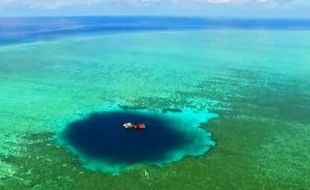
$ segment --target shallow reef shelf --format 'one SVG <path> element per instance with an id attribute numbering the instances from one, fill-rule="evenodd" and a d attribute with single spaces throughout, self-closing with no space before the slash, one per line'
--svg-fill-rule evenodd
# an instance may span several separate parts
<path id="1" fill-rule="evenodd" d="M 136 110 L 126 109 L 116 106 L 108 106 L 98 112 L 94 112 L 80 118 L 76 118 L 65 124 L 58 132 L 56 136 L 57 142 L 76 156 L 82 164 L 87 169 L 116 174 L 125 169 L 129 169 L 142 164 L 151 164 L 161 166 L 178 161 L 187 156 L 198 156 L 206 153 L 209 149 L 215 145 L 215 141 L 211 139 L 211 134 L 199 126 L 204 123 L 213 118 L 218 117 L 218 115 L 204 111 L 195 111 L 188 108 L 177 112 L 164 112 L 157 110 Z M 143 130 L 127 129 L 123 128 L 123 124 L 128 122 L 135 123 L 143 123 L 148 127 Z"/>

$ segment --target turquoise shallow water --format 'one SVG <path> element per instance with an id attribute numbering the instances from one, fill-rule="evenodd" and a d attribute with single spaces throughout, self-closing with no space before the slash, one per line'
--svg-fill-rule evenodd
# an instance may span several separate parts
<path id="1" fill-rule="evenodd" d="M 239 30 L 223 29 L 221 30 L 165 31 L 113 34 L 78 35 L 46 41 L 42 40 L 26 43 L 0 46 L 0 127 L 1 131 L 0 156 L 0 171 L 1 185 L 6 188 L 15 185 L 19 188 L 26 189 L 37 185 L 43 188 L 71 188 L 76 182 L 79 186 L 74 189 L 83 189 L 91 181 L 93 187 L 100 186 L 126 188 L 128 183 L 135 184 L 132 188 L 143 189 L 159 185 L 163 188 L 171 185 L 177 189 L 176 179 L 186 182 L 188 188 L 215 187 L 219 186 L 223 189 L 233 186 L 248 189 L 257 185 L 267 188 L 276 187 L 280 189 L 303 189 L 309 185 L 309 146 L 310 80 L 309 31 L 281 30 Z M 113 177 L 86 170 L 76 157 L 58 145 L 53 138 L 56 132 L 73 119 L 79 119 L 93 112 L 102 111 L 105 107 L 116 103 L 120 104 L 122 108 L 173 111 L 187 108 L 191 111 L 219 113 L 220 117 L 211 122 L 202 124 L 200 131 L 206 126 L 212 133 L 217 145 L 212 151 L 202 155 L 205 151 L 200 152 L 198 158 L 188 158 L 159 169 L 155 166 L 140 166 L 122 174 L 123 178 Z M 154 181 L 145 181 L 143 174 L 144 170 L 150 171 Z M 181 115 L 181 121 L 187 121 L 188 115 Z M 59 178 L 64 182 L 52 181 Z M 40 175 L 42 170 L 47 175 Z"/>

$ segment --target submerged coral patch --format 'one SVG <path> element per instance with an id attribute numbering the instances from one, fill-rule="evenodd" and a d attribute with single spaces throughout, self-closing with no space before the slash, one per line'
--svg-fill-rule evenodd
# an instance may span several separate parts
<path id="1" fill-rule="evenodd" d="M 78 157 L 85 167 L 94 170 L 99 170 L 105 172 L 118 173 L 123 169 L 131 168 L 140 164 L 152 164 L 161 165 L 180 160 L 185 156 L 197 156 L 203 154 L 212 147 L 215 143 L 211 138 L 210 133 L 200 128 L 200 124 L 217 115 L 206 112 L 193 112 L 189 110 L 182 110 L 182 112 L 165 112 L 150 110 L 125 110 L 118 107 L 116 108 L 90 114 L 84 118 L 71 122 L 62 130 L 57 135 L 58 141 Z M 129 122 L 134 123 L 142 123 L 146 125 L 146 129 L 125 129 L 122 124 Z"/>

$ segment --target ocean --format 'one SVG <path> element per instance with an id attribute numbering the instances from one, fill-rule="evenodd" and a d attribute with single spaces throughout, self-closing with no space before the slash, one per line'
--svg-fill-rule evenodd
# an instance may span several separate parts
<path id="1" fill-rule="evenodd" d="M 56 17 L 42 18 L 0 18 L 0 131 L 0 189 L 90 189 L 156 189 L 307 189 L 310 185 L 309 145 L 310 141 L 310 20 L 270 19 L 260 20 L 167 17 Z M 115 105 L 125 110 L 156 110 L 165 113 L 177 113 L 185 109 L 193 112 L 219 115 L 211 119 L 199 121 L 199 129 L 212 134 L 210 142 L 216 142 L 215 146 L 197 155 L 187 154 L 169 164 L 161 165 L 143 163 L 132 168 L 122 170 L 118 175 L 113 175 L 98 168 L 90 169 L 73 153 L 57 141 L 58 134 L 74 119 L 78 120 L 90 114 L 105 111 L 103 107 Z M 195 120 L 194 116 L 188 121 Z"/>

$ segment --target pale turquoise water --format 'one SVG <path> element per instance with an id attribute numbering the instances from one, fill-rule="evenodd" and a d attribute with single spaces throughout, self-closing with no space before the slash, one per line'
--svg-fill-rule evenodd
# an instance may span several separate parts
<path id="1" fill-rule="evenodd" d="M 79 178 L 78 172 L 85 172 L 72 155 L 63 153 L 61 149 L 49 149 L 58 145 L 53 142 L 47 142 L 65 121 L 73 117 L 77 117 L 116 103 L 126 107 L 135 108 L 170 110 L 188 108 L 201 111 L 210 110 L 221 115 L 215 123 L 209 125 L 218 144 L 211 153 L 194 160 L 186 159 L 166 169 L 150 168 L 139 168 L 123 175 L 140 175 L 139 179 L 144 179 L 141 173 L 144 169 L 151 170 L 160 184 L 175 184 L 174 176 L 179 180 L 186 181 L 187 177 L 195 173 L 198 181 L 204 179 L 203 186 L 215 187 L 220 181 L 217 176 L 225 176 L 226 184 L 238 183 L 233 174 L 243 176 L 239 186 L 243 188 L 255 186 L 252 182 L 253 175 L 261 187 L 297 188 L 302 189 L 309 185 L 309 161 L 310 109 L 310 32 L 289 30 L 223 30 L 176 31 L 102 35 L 76 36 L 50 40 L 0 46 L 0 128 L 1 132 L 0 157 L 0 171 L 1 185 L 17 184 L 24 188 L 36 184 L 40 184 L 41 178 L 48 179 L 57 176 L 64 177 L 69 176 L 70 180 L 60 184 L 70 184 L 79 181 L 81 189 L 87 182 Z M 97 184 L 109 179 L 125 188 L 127 181 L 117 182 L 103 174 L 95 177 L 88 173 L 85 179 L 90 180 Z M 38 163 L 42 163 L 41 171 L 64 165 L 44 177 L 34 172 L 28 174 L 26 172 L 38 170 Z M 50 186 L 41 183 L 42 187 L 60 187 L 51 182 Z M 39 150 L 38 157 L 31 152 Z M 149 187 L 155 184 L 147 184 L 140 187 Z M 41 138 L 32 138 L 35 133 Z M 165 173 L 166 181 L 160 173 Z M 195 188 L 193 182 L 190 187 Z M 42 144 L 34 146 L 37 142 Z"/>

